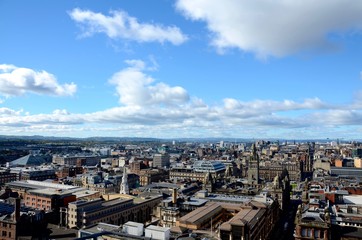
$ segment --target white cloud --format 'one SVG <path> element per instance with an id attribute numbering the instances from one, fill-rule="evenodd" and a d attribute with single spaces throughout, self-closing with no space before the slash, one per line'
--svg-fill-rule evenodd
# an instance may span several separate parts
<path id="1" fill-rule="evenodd" d="M 57 109 L 53 111 L 53 114 L 56 115 L 69 115 L 70 113 L 65 109 Z"/>
<path id="2" fill-rule="evenodd" d="M 17 68 L 16 66 L 8 64 L 0 64 L 0 72 L 9 72 Z"/>
<path id="3" fill-rule="evenodd" d="M 50 113 L 34 114 L 21 110 L 14 110 L 6 107 L 0 108 L 0 134 L 17 133 L 41 134 L 43 135 L 88 136 L 100 135 L 105 136 L 174 137 L 253 137 L 257 136 L 270 137 L 285 137 L 302 138 L 301 132 L 308 131 L 308 137 L 318 137 L 324 134 L 332 134 L 334 130 L 339 129 L 337 137 L 341 137 L 347 128 L 354 133 L 347 136 L 360 136 L 362 132 L 362 106 L 359 102 L 357 94 L 354 101 L 349 104 L 341 105 L 334 105 L 324 102 L 318 98 L 306 99 L 302 101 L 286 100 L 281 101 L 256 99 L 251 101 L 243 101 L 226 97 L 220 104 L 208 105 L 203 100 L 196 97 L 190 97 L 185 89 L 177 86 L 173 87 L 161 82 L 157 82 L 145 72 L 150 69 L 145 62 L 138 60 L 125 61 L 129 66 L 114 74 L 109 81 L 115 85 L 121 105 L 100 111 L 80 114 L 72 113 L 65 109 L 56 109 Z M 18 68 L 5 67 L 10 74 Z"/>
<path id="4" fill-rule="evenodd" d="M 311 109 L 325 109 L 333 107 L 324 103 L 318 98 L 310 99 L 305 99 L 304 102 L 300 103 L 290 100 L 279 101 L 267 100 L 258 100 L 247 102 L 242 102 L 235 99 L 228 98 L 224 100 L 224 105 L 225 109 L 234 111 L 239 110 L 248 110 L 248 111 L 252 110 L 258 113 L 263 112 L 276 112 L 296 110 Z"/>
<path id="5" fill-rule="evenodd" d="M 228 1 L 208 0 L 195 1 L 193 0 L 178 0 L 176 4 L 177 9 L 187 17 L 193 20 L 202 21 L 206 22 L 208 30 L 213 33 L 212 38 L 212 44 L 222 51 L 228 48 L 236 48 L 243 51 L 255 53 L 259 57 L 264 58 L 268 56 L 275 56 L 279 57 L 306 50 L 327 50 L 331 48 L 335 48 L 334 43 L 328 40 L 328 35 L 332 33 L 343 33 L 362 30 L 362 2 L 350 0 L 345 1 L 337 0 L 325 0 L 315 1 L 311 0 L 297 1 L 274 0 L 276 1 L 264 0 L 249 1 L 247 0 L 232 0 Z"/>
<path id="6" fill-rule="evenodd" d="M 179 86 L 173 87 L 161 82 L 156 84 L 154 79 L 143 72 L 146 68 L 145 62 L 138 60 L 129 60 L 125 62 L 131 65 L 131 66 L 116 73 L 112 77 L 109 81 L 112 84 L 116 85 L 117 92 L 120 98 L 120 102 L 125 105 L 140 106 L 146 106 L 158 104 L 170 105 L 180 104 L 189 101 L 189 96 L 186 90 Z"/>
<path id="7" fill-rule="evenodd" d="M 140 42 L 161 42 L 159 43 L 169 42 L 175 45 L 179 45 L 183 43 L 187 40 L 187 36 L 183 34 L 179 28 L 175 26 L 164 26 L 157 24 L 141 23 L 134 17 L 129 16 L 125 11 L 110 11 L 109 17 L 103 14 L 77 8 L 76 8 L 69 12 L 71 18 L 82 26 L 84 31 L 84 36 L 90 36 L 96 33 L 105 33 L 109 38 L 116 39 L 134 40 Z"/>
<path id="8" fill-rule="evenodd" d="M 45 71 L 35 71 L 31 69 L 27 68 L 19 68 L 12 65 L 2 64 L 0 67 L 0 94 L 7 96 L 13 96 L 22 95 L 28 92 L 39 94 L 53 95 L 58 96 L 63 96 L 72 95 L 76 92 L 77 86 L 73 83 L 60 85 L 54 75 L 51 74 Z"/>
<path id="9" fill-rule="evenodd" d="M 18 115 L 23 111 L 19 110 L 21 111 L 16 111 L 12 109 L 4 107 L 3 107 L 1 108 L 0 109 L 0 116 L 16 116 Z"/>
<path id="10" fill-rule="evenodd" d="M 22 111 L 17 111 L 5 108 L 0 109 L 0 135 L 4 130 L 8 132 L 13 128 L 13 132 L 20 130 L 20 132 L 44 134 L 62 134 L 61 129 L 64 129 L 63 133 L 71 133 L 78 137 L 82 134 L 90 136 L 99 135 L 108 136 L 179 137 L 219 137 L 223 136 L 238 137 L 254 137 L 264 133 L 263 137 L 292 137 L 302 138 L 301 131 L 313 131 L 318 128 L 314 135 L 310 132 L 308 136 L 319 137 L 319 133 L 332 133 L 336 127 L 350 127 L 358 137 L 361 133 L 362 113 L 361 109 L 354 110 L 347 106 L 324 108 L 328 104 L 320 104 L 318 99 L 311 101 L 307 99 L 300 103 L 292 101 L 265 101 L 258 100 L 246 102 L 230 99 L 225 100 L 223 105 L 210 106 L 197 99 L 192 99 L 182 104 L 161 106 L 157 105 L 131 105 L 115 107 L 101 111 L 82 114 L 73 114 L 64 109 L 58 109 L 49 114 L 27 114 Z M 307 110 L 312 112 L 292 115 L 281 114 L 296 110 Z M 315 100 L 316 104 L 309 104 Z"/>

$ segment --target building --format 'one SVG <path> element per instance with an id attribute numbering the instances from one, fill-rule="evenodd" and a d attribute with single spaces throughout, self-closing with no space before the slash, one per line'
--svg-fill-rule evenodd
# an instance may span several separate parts
<path id="1" fill-rule="evenodd" d="M 41 211 L 35 211 L 20 205 L 20 198 L 9 198 L 4 202 L 0 202 L 0 239 L 4 240 L 21 239 L 31 239 L 33 236 L 33 239 L 45 239 L 46 233 L 46 228 L 47 224 L 44 217 L 44 213 Z"/>
<path id="2" fill-rule="evenodd" d="M 103 223 L 99 223 L 79 230 L 78 233 L 78 238 L 84 238 L 89 237 L 89 239 L 96 238 L 94 239 L 99 239 L 97 238 L 104 235 L 100 235 L 100 233 L 104 232 L 105 236 L 107 234 L 109 234 L 109 232 L 119 232 L 121 231 L 121 227 L 120 226 Z"/>
<path id="3" fill-rule="evenodd" d="M 356 149 L 352 149 L 352 157 L 355 158 L 362 158 L 362 148 L 354 148 Z"/>
<path id="4" fill-rule="evenodd" d="M 198 160 L 200 161 L 195 161 L 193 165 L 194 172 L 201 173 L 211 173 L 214 177 L 217 175 L 223 176 L 226 169 L 225 165 L 219 161 L 213 160 Z"/>
<path id="5" fill-rule="evenodd" d="M 279 203 L 281 209 L 286 208 L 284 207 L 289 206 L 290 200 L 290 195 L 291 189 L 289 177 L 288 172 L 285 168 L 284 171 L 279 175 L 275 176 L 273 183 L 273 185 L 271 189 L 266 189 L 266 191 L 270 194 L 273 199 L 277 199 Z"/>
<path id="6" fill-rule="evenodd" d="M 18 179 L 17 175 L 16 173 L 12 173 L 8 170 L 3 170 L 1 171 L 0 172 L 0 185 L 4 185 L 5 183 L 14 182 L 12 181 L 17 181 Z"/>
<path id="7" fill-rule="evenodd" d="M 43 181 L 26 180 L 22 181 L 17 181 L 8 183 L 5 185 L 13 191 L 18 193 L 20 197 L 24 199 L 26 193 L 31 190 L 42 189 L 62 190 L 63 191 L 68 190 L 68 191 L 72 190 L 73 194 L 74 193 L 78 191 L 82 191 L 85 189 L 74 186 L 54 183 Z"/>
<path id="8" fill-rule="evenodd" d="M 144 224 L 142 223 L 140 223 L 129 221 L 124 224 L 123 225 L 123 232 L 124 232 L 130 235 L 137 236 L 143 236 L 144 232 Z"/>
<path id="9" fill-rule="evenodd" d="M 276 176 L 280 176 L 285 168 L 288 171 L 289 177 L 291 181 L 296 181 L 298 182 L 302 180 L 303 172 L 303 166 L 302 162 L 298 161 L 290 161 L 292 162 L 282 163 L 278 164 L 280 163 L 271 164 L 267 166 L 260 166 L 259 169 L 259 177 L 265 181 L 270 182 L 274 180 Z"/>
<path id="10" fill-rule="evenodd" d="M 123 174 L 122 181 L 120 185 L 120 194 L 129 194 L 128 178 L 127 171 L 126 173 L 126 168 L 124 165 L 123 170 Z"/>
<path id="11" fill-rule="evenodd" d="M 297 212 L 295 222 L 296 227 L 295 228 L 295 232 L 294 236 L 296 240 L 313 239 L 320 239 L 327 240 L 331 239 L 331 232 L 330 230 L 331 226 L 331 222 L 330 213 L 326 211 L 327 212 L 322 212 L 314 210 L 314 207 L 310 209 L 310 206 L 304 206 L 300 205 Z"/>
<path id="12" fill-rule="evenodd" d="M 163 154 L 154 154 L 153 159 L 153 167 L 158 168 L 162 168 L 166 167 L 169 168 L 170 166 L 170 158 L 169 154 L 165 153 Z"/>
<path id="13" fill-rule="evenodd" d="M 80 228 L 101 222 L 118 225 L 123 224 L 129 221 L 134 221 L 144 223 L 151 220 L 151 214 L 153 210 L 162 200 L 162 196 L 158 196 L 143 198 L 126 198 L 128 199 L 119 198 L 109 201 L 105 201 L 101 199 L 90 201 L 86 201 L 82 200 L 69 203 L 67 215 L 67 224 L 69 228 Z"/>
<path id="14" fill-rule="evenodd" d="M 83 167 L 77 166 L 62 166 L 56 171 L 56 175 L 58 179 L 69 177 L 74 177 L 79 174 L 82 174 L 83 172 Z"/>
<path id="15" fill-rule="evenodd" d="M 49 211 L 53 210 L 58 212 L 61 207 L 67 207 L 68 203 L 71 202 L 76 201 L 76 195 L 74 195 L 72 191 L 69 191 L 60 189 L 54 190 L 56 189 L 47 188 L 43 189 L 39 189 L 29 190 L 25 193 L 24 198 L 24 202 L 25 206 L 31 207 L 31 208 L 40 210 Z"/>
<path id="16" fill-rule="evenodd" d="M 169 176 L 170 180 L 184 180 L 189 179 L 193 181 L 198 181 L 203 182 L 205 179 L 205 173 L 201 172 L 195 172 L 194 169 L 190 168 L 183 168 L 177 167 L 179 168 L 172 168 L 169 172 Z"/>
<path id="17" fill-rule="evenodd" d="M 94 166 L 100 163 L 101 157 L 99 156 L 93 155 L 87 156 L 89 155 L 84 155 L 80 156 L 74 155 L 73 156 L 65 155 L 66 156 L 53 155 L 52 160 L 53 163 L 56 164 L 63 166 L 63 165 L 78 166 Z"/>
<path id="18" fill-rule="evenodd" d="M 169 206 L 171 207 L 162 207 L 160 210 L 160 223 L 162 227 L 168 227 L 170 228 L 176 226 L 176 223 L 178 219 L 180 216 L 180 211 L 178 207 L 173 207 Z"/>
<path id="19" fill-rule="evenodd" d="M 57 178 L 54 169 L 49 167 L 15 167 L 10 169 L 10 173 L 13 173 L 17 175 L 17 179 L 20 180 L 32 180 L 41 181 L 49 179 L 55 179 Z"/>
<path id="20" fill-rule="evenodd" d="M 169 240 L 170 236 L 170 230 L 171 229 L 162 227 L 151 225 L 146 228 L 145 229 L 145 237 L 148 238 L 158 240 Z"/>
<path id="21" fill-rule="evenodd" d="M 45 163 L 51 163 L 51 156 L 47 155 L 36 155 L 31 154 L 24 156 L 15 160 L 10 162 L 9 165 L 12 166 L 39 166 Z"/>
<path id="22" fill-rule="evenodd" d="M 140 181 L 140 185 L 142 186 L 146 186 L 154 182 L 157 182 L 166 180 L 168 177 L 168 173 L 161 169 L 144 169 L 146 170 L 141 170 L 138 175 L 139 175 Z"/>
<path id="23" fill-rule="evenodd" d="M 193 230 L 207 230 L 212 232 L 212 230 L 219 226 L 219 238 L 224 240 L 237 239 L 248 239 L 252 240 L 267 239 L 271 236 L 271 233 L 275 225 L 280 219 L 278 203 L 273 201 L 268 204 L 266 204 L 254 201 L 250 201 L 243 204 L 235 203 L 210 202 L 203 206 L 180 218 L 176 225 L 178 226 Z"/>
<path id="24" fill-rule="evenodd" d="M 358 177 L 362 176 L 362 168 L 344 167 L 331 167 L 331 170 L 330 175 L 333 176 L 339 176 Z"/>
<path id="25" fill-rule="evenodd" d="M 16 199 L 14 205 L 6 203 L 0 203 L 0 233 L 1 239 L 6 240 L 16 239 L 17 237 L 17 223 L 19 222 L 20 218 L 20 199 Z"/>
<path id="26" fill-rule="evenodd" d="M 251 209 L 243 209 L 237 213 L 234 217 L 220 226 L 220 237 L 222 240 L 237 239 L 248 239 L 252 240 L 267 239 L 269 232 L 264 230 L 270 225 L 266 221 L 266 209 L 255 209 L 249 208 Z"/>
<path id="27" fill-rule="evenodd" d="M 211 219 L 213 219 L 214 223 L 221 222 L 223 216 L 225 212 L 223 209 L 222 205 L 218 203 L 208 203 L 203 207 L 201 207 L 180 218 L 177 222 L 177 226 L 182 227 L 193 230 L 205 229 L 210 228 L 211 224 Z"/>
<path id="28" fill-rule="evenodd" d="M 362 158 L 355 158 L 354 161 L 354 167 L 357 168 L 362 168 Z"/>
<path id="29" fill-rule="evenodd" d="M 260 184 L 259 171 L 259 156 L 257 153 L 255 144 L 253 144 L 252 147 L 252 154 L 249 159 L 248 166 L 248 184 L 252 186 L 257 186 Z"/>
<path id="30" fill-rule="evenodd" d="M 99 223 L 85 228 L 83 228 L 78 231 L 78 235 L 79 239 L 93 239 L 116 240 L 128 240 L 132 239 L 139 240 L 148 240 L 155 239 L 164 240 L 168 240 L 170 236 L 170 229 L 156 226 L 152 225 L 148 226 L 145 230 L 142 223 L 139 223 L 130 221 L 126 223 L 122 227 L 115 225 L 103 223 Z"/>

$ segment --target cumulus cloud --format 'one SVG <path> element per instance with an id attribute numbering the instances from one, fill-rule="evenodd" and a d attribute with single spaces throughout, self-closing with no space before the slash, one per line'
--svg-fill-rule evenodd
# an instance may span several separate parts
<path id="1" fill-rule="evenodd" d="M 246 102 L 239 101 L 235 99 L 228 98 L 224 100 L 224 105 L 225 109 L 230 110 L 249 110 L 247 111 L 253 110 L 258 113 L 267 111 L 268 112 L 277 112 L 294 110 L 311 109 L 324 109 L 333 107 L 323 102 L 317 98 L 309 99 L 305 99 L 304 102 L 300 103 L 290 100 L 279 101 L 267 100 L 257 100 Z"/>
<path id="2" fill-rule="evenodd" d="M 20 129 L 24 132 L 34 133 L 37 129 L 42 134 L 62 134 L 61 128 L 66 132 L 88 134 L 94 135 L 96 133 L 113 136 L 138 136 L 161 137 L 212 137 L 229 136 L 236 137 L 259 136 L 262 131 L 265 137 L 301 136 L 300 131 L 316 129 L 321 132 L 332 132 L 336 127 L 345 126 L 360 128 L 362 120 L 362 109 L 351 109 L 351 106 L 330 106 L 317 99 L 307 99 L 301 102 L 296 102 L 288 100 L 282 101 L 276 101 L 256 100 L 248 102 L 244 102 L 233 99 L 226 99 L 222 105 L 210 106 L 197 99 L 192 99 L 177 106 L 166 105 L 164 108 L 157 105 L 130 105 L 120 106 L 100 111 L 81 114 L 73 114 L 64 109 L 57 109 L 48 114 L 27 114 L 23 112 L 5 108 L 0 109 L 0 125 L 2 130 L 14 128 L 14 132 Z M 302 110 L 302 114 L 288 114 L 292 111 Z M 355 134 L 359 135 L 361 131 L 355 130 Z"/>
<path id="3" fill-rule="evenodd" d="M 2 64 L 0 67 L 0 94 L 7 96 L 15 96 L 22 95 L 28 92 L 39 94 L 53 95 L 58 96 L 70 96 L 75 93 L 77 88 L 76 84 L 72 83 L 67 83 L 62 85 L 58 83 L 55 76 L 45 71 L 37 71 L 27 68 L 20 68 L 13 65 Z"/>
<path id="4" fill-rule="evenodd" d="M 21 111 L 16 111 L 12 109 L 4 107 L 3 107 L 1 108 L 0 109 L 0 116 L 16 116 L 18 115 L 23 111 L 19 110 Z"/>
<path id="5" fill-rule="evenodd" d="M 187 36 L 181 32 L 179 28 L 175 26 L 163 26 L 159 24 L 141 23 L 134 17 L 129 16 L 125 11 L 111 11 L 108 16 L 101 13 L 97 13 L 89 10 L 84 10 L 76 8 L 69 12 L 70 17 L 76 22 L 83 26 L 84 36 L 90 36 L 96 33 L 105 33 L 110 39 L 121 39 L 132 40 L 140 42 L 161 42 L 159 43 L 169 42 L 175 45 L 179 45 L 183 43 L 187 40 Z"/>
<path id="6" fill-rule="evenodd" d="M 139 106 L 160 105 L 158 104 L 168 105 L 172 105 L 184 103 L 189 100 L 189 96 L 187 92 L 184 88 L 178 86 L 172 87 L 162 82 L 156 83 L 152 77 L 143 72 L 146 68 L 146 64 L 142 61 L 138 60 L 128 60 L 125 62 L 131 66 L 114 74 L 109 81 L 111 84 L 116 85 L 117 92 L 120 98 L 120 102 L 125 105 Z"/>
<path id="7" fill-rule="evenodd" d="M 274 1 L 264 0 L 251 1 L 245 0 L 239 1 L 233 0 L 229 1 L 207 0 L 196 1 L 192 0 L 178 0 L 176 4 L 176 8 L 189 19 L 205 22 L 209 31 L 212 33 L 212 38 L 211 43 L 221 51 L 228 48 L 236 48 L 243 51 L 255 53 L 259 57 L 264 58 L 268 56 L 274 56 L 279 57 L 284 56 L 305 50 L 309 51 L 319 49 L 328 50 L 336 46 L 328 39 L 329 34 L 335 33 L 342 34 L 351 31 L 358 31 L 362 30 L 362 2 L 350 0 L 345 1 L 335 0 L 327 0 L 315 1 L 311 0 L 299 1 L 290 1 L 278 0 Z"/>
<path id="8" fill-rule="evenodd" d="M 57 109 L 53 111 L 53 114 L 56 115 L 69 115 L 70 113 L 65 109 Z"/>
<path id="9" fill-rule="evenodd" d="M 91 136 L 97 135 L 108 136 L 175 137 L 226 137 L 253 137 L 263 135 L 263 137 L 299 137 L 303 131 L 309 131 L 312 137 L 330 133 L 339 128 L 339 134 L 345 133 L 343 129 L 350 128 L 356 136 L 360 136 L 362 132 L 362 105 L 358 100 L 358 95 L 350 104 L 340 105 L 335 105 L 327 103 L 318 98 L 313 98 L 296 101 L 287 99 L 281 101 L 256 99 L 251 101 L 242 101 L 238 99 L 226 98 L 220 104 L 210 105 L 195 96 L 190 97 L 185 89 L 178 86 L 174 87 L 161 82 L 156 82 L 149 73 L 150 69 L 145 62 L 138 60 L 127 60 L 126 62 L 129 66 L 114 74 L 109 81 L 115 86 L 121 105 L 100 111 L 85 113 L 72 113 L 65 109 L 56 109 L 49 113 L 35 114 L 4 107 L 0 109 L 0 134 L 17 133 L 45 134 L 67 135 L 72 134 L 77 137 L 81 134 Z M 0 65 L 1 71 L 11 73 L 19 68 Z"/>

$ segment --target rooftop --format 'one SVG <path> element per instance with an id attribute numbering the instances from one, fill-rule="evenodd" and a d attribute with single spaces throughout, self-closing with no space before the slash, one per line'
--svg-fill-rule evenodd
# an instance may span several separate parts
<path id="1" fill-rule="evenodd" d="M 60 184 L 47 182 L 45 181 L 26 180 L 22 180 L 24 181 L 17 181 L 9 183 L 7 184 L 9 185 L 27 188 L 32 189 L 47 188 L 60 189 L 64 190 L 75 189 L 82 189 L 80 188 L 75 186 Z"/>
<path id="2" fill-rule="evenodd" d="M 214 215 L 221 211 L 222 209 L 221 205 L 218 203 L 212 202 L 214 203 L 208 203 L 206 206 L 202 207 L 199 208 L 191 212 L 180 218 L 179 222 L 185 222 L 197 224 L 198 223 L 204 219 L 204 218 L 209 216 L 210 215 Z"/>
<path id="3" fill-rule="evenodd" d="M 166 228 L 158 226 L 152 225 L 151 225 L 147 227 L 146 230 L 150 230 L 154 231 L 165 232 L 169 230 L 171 228 Z"/>
<path id="4" fill-rule="evenodd" d="M 70 195 L 74 192 L 73 191 L 67 190 L 58 189 L 48 188 L 42 188 L 40 189 L 34 189 L 27 191 L 31 194 L 38 194 L 50 196 L 51 195 L 59 195 L 61 196 Z"/>

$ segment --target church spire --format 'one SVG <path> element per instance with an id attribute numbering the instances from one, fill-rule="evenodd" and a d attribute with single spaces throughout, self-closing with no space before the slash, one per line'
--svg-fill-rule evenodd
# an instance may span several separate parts
<path id="1" fill-rule="evenodd" d="M 123 169 L 123 174 L 121 183 L 120 188 L 120 194 L 129 194 L 128 178 L 128 176 L 126 170 L 126 166 L 124 166 Z"/>

